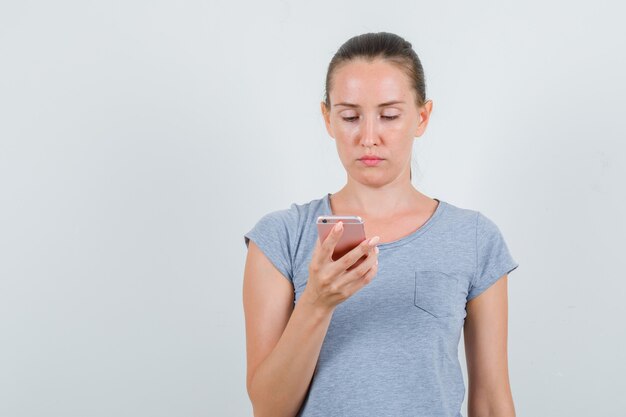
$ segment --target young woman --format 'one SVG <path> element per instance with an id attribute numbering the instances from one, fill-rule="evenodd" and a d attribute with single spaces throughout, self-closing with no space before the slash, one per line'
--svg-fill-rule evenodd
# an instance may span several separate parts
<path id="1" fill-rule="evenodd" d="M 508 373 L 507 346 L 507 275 L 517 267 L 496 224 L 479 212 L 426 196 L 412 186 L 410 168 L 413 140 L 424 133 L 432 110 L 432 100 L 426 100 L 423 68 L 410 43 L 396 35 L 382 32 L 355 36 L 342 45 L 330 62 L 326 79 L 326 98 L 320 105 L 329 136 L 334 140 L 348 179 L 341 191 L 264 215 L 244 237 L 248 250 L 244 276 L 243 293 L 247 346 L 247 389 L 256 417 L 330 416 L 459 417 L 465 389 L 457 348 L 463 328 L 469 381 L 468 398 L 468 417 L 490 416 L 509 417 L 515 415 Z M 317 237 L 316 217 L 329 214 L 362 216 L 368 240 L 335 262 L 330 256 L 343 230 L 337 228 L 322 245 Z M 347 271 L 363 254 L 367 257 L 359 266 Z"/>

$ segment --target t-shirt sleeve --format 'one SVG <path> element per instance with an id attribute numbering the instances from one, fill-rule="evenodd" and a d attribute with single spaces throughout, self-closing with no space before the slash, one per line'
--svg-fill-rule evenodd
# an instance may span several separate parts
<path id="1" fill-rule="evenodd" d="M 476 218 L 476 271 L 468 292 L 467 302 L 468 301 L 478 296 L 504 275 L 509 273 L 516 269 L 519 265 L 514 259 L 510 253 L 507 245 L 501 232 L 496 224 L 491 220 L 478 211 Z"/>
<path id="2" fill-rule="evenodd" d="M 244 235 L 244 240 L 246 247 L 249 247 L 249 241 L 252 240 L 260 249 L 271 262 L 282 274 L 286 279 L 293 283 L 293 273 L 290 241 L 289 237 L 295 226 L 287 210 L 280 210 L 266 214 L 255 224 L 253 228 Z"/>

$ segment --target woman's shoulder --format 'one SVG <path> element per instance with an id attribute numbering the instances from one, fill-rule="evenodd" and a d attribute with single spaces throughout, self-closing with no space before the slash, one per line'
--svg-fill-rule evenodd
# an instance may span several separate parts
<path id="1" fill-rule="evenodd" d="M 463 225 L 469 230 L 473 231 L 478 242 L 483 241 L 491 241 L 503 239 L 501 229 L 491 215 L 487 215 L 483 209 L 462 207 L 451 203 L 447 203 L 447 216 L 449 221 L 458 227 Z"/>
<path id="2" fill-rule="evenodd" d="M 305 219 L 310 216 L 323 212 L 325 201 L 324 197 L 323 197 L 301 202 L 293 202 L 288 206 L 270 211 L 261 217 L 276 221 L 281 221 L 287 223 L 297 223 L 301 220 Z"/>
<path id="3" fill-rule="evenodd" d="M 447 211 L 451 214 L 457 217 L 462 218 L 469 218 L 475 221 L 478 219 L 479 221 L 484 219 L 491 220 L 489 216 L 485 214 L 485 210 L 477 208 L 472 208 L 447 201 L 445 201 L 447 207 Z"/>
<path id="4" fill-rule="evenodd" d="M 293 271 L 298 268 L 298 262 L 303 253 L 298 249 L 309 240 L 302 238 L 305 233 L 307 237 L 312 231 L 315 216 L 323 210 L 324 198 L 319 198 L 302 203 L 294 202 L 288 207 L 269 211 L 262 215 L 256 223 L 243 237 L 247 247 L 250 240 L 254 241 L 282 273 L 291 280 L 293 276 Z"/>
<path id="5" fill-rule="evenodd" d="M 277 232 L 289 235 L 299 230 L 301 225 L 306 223 L 324 211 L 325 198 L 321 197 L 304 202 L 293 202 L 287 207 L 272 210 L 263 214 L 257 222 L 255 227 L 262 229 L 272 229 Z"/>
<path id="6" fill-rule="evenodd" d="M 493 219 L 491 215 L 485 213 L 484 209 L 472 208 L 445 201 L 446 206 L 444 212 L 445 226 L 454 230 L 458 231 L 462 229 L 475 234 L 479 240 L 481 235 L 490 238 L 494 237 L 501 233 L 496 220 Z"/>
<path id="7" fill-rule="evenodd" d="M 448 222 L 468 224 L 475 224 L 477 216 L 479 215 L 479 211 L 475 209 L 462 206 L 457 203 L 455 203 L 448 201 L 443 201 L 445 205 L 445 216 Z"/>

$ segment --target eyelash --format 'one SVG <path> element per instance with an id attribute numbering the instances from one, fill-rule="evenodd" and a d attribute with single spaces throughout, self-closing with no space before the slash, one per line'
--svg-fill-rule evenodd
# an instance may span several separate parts
<path id="1" fill-rule="evenodd" d="M 389 120 L 394 120 L 398 118 L 399 116 L 400 115 L 397 115 L 393 116 L 380 116 L 384 119 Z M 344 117 L 343 120 L 348 122 L 352 122 L 359 117 Z"/>

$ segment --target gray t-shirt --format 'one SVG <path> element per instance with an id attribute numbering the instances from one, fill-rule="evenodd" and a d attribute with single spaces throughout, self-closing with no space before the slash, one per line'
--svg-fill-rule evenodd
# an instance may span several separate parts
<path id="1" fill-rule="evenodd" d="M 501 277 L 517 268 L 518 264 L 511 256 L 502 234 L 496 224 L 478 211 L 458 207 L 437 199 L 439 203 L 432 217 L 417 230 L 399 240 L 380 244 L 378 272 L 371 282 L 335 308 L 320 354 L 315 373 L 298 417 L 358 416 L 429 417 L 460 417 L 465 388 L 458 355 L 458 347 L 466 313 L 466 303 L 483 292 Z M 247 246 L 251 238 L 276 267 L 294 286 L 294 304 L 298 301 L 307 283 L 308 267 L 317 235 L 316 216 L 332 214 L 328 194 L 322 198 L 264 215 L 244 237 Z"/>

